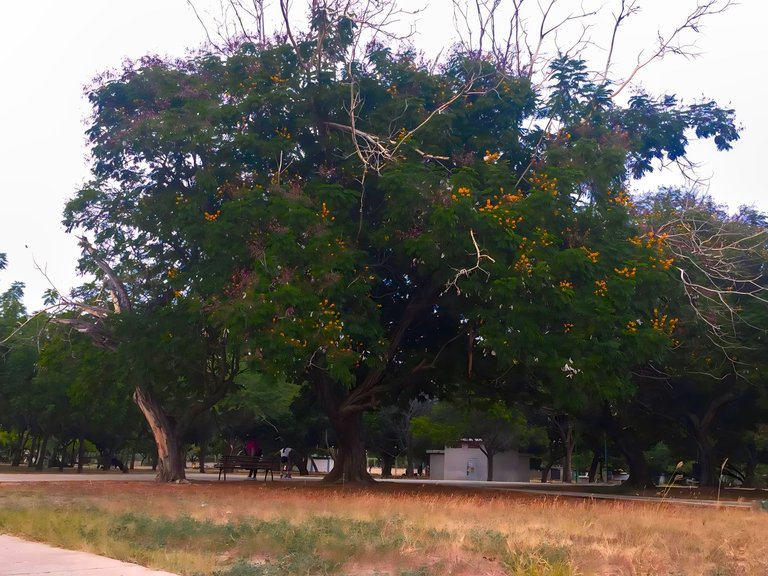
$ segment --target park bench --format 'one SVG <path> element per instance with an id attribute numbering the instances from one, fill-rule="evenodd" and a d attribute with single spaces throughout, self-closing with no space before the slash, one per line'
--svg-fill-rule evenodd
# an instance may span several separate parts
<path id="1" fill-rule="evenodd" d="M 274 471 L 281 471 L 281 465 L 280 459 L 276 457 L 268 457 L 270 458 L 244 455 L 223 455 L 214 466 L 219 469 L 219 474 L 218 479 L 221 480 L 222 474 L 226 482 L 226 474 L 236 469 L 251 470 L 255 470 L 257 475 L 259 471 L 264 471 L 264 480 L 266 481 L 268 473 L 274 481 Z"/>

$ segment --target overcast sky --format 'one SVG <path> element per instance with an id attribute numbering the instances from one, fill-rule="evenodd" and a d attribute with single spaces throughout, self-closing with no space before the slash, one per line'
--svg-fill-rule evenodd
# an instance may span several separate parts
<path id="1" fill-rule="evenodd" d="M 65 292 L 78 283 L 75 271 L 79 251 L 74 237 L 65 233 L 60 223 L 64 202 L 73 195 L 88 173 L 84 131 L 88 108 L 82 89 L 99 72 L 118 66 L 124 58 L 136 58 L 146 53 L 178 55 L 202 42 L 205 33 L 185 0 L 40 0 L 5 1 L 0 8 L 0 69 L 3 75 L 0 94 L 0 181 L 0 252 L 8 253 L 9 267 L 0 273 L 0 291 L 4 291 L 13 280 L 26 283 L 26 304 L 31 311 L 42 307 L 42 292 L 51 284 L 35 266 L 41 267 L 58 290 Z M 709 178 L 709 192 L 718 200 L 734 208 L 741 204 L 752 204 L 768 212 L 762 168 L 768 144 L 768 91 L 759 72 L 768 60 L 768 50 L 762 37 L 768 17 L 768 1 L 743 0 L 743 4 L 709 20 L 697 45 L 702 57 L 692 61 L 677 59 L 653 65 L 637 79 L 650 93 L 672 92 L 690 101 L 703 95 L 735 108 L 744 130 L 732 152 L 715 154 L 711 145 L 694 147 L 694 160 L 702 162 L 701 174 Z M 688 0 L 646 0 L 644 13 L 624 42 L 629 52 L 654 40 L 656 29 L 672 21 L 671 11 L 694 5 Z M 450 0 L 430 0 L 428 13 L 418 22 L 416 44 L 435 51 L 447 42 L 450 25 Z M 679 181 L 674 174 L 664 174 L 640 185 L 641 189 Z M 215 0 L 199 0 L 197 6 L 213 5 Z"/>

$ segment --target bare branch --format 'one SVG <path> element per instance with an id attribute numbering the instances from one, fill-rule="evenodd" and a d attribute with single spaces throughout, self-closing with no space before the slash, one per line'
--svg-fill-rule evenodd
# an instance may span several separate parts
<path id="1" fill-rule="evenodd" d="M 107 278 L 107 286 L 113 297 L 113 302 L 116 313 L 126 312 L 130 312 L 132 307 L 127 291 L 122 282 L 106 261 L 96 254 L 94 249 L 86 237 L 79 237 L 80 244 Z"/>
<path id="2" fill-rule="evenodd" d="M 733 0 L 708 0 L 700 2 L 692 12 L 688 14 L 684 21 L 668 34 L 664 35 L 659 31 L 657 35 L 657 48 L 648 56 L 644 58 L 642 53 L 638 55 L 636 65 L 613 93 L 611 97 L 615 98 L 631 83 L 638 73 L 651 63 L 664 57 L 669 54 L 674 54 L 686 57 L 693 57 L 697 55 L 691 51 L 692 45 L 679 44 L 680 37 L 687 32 L 699 33 L 703 20 L 713 15 L 722 14 L 734 5 Z"/>
<path id="3" fill-rule="evenodd" d="M 463 277 L 468 277 L 478 270 L 486 274 L 487 279 L 490 277 L 490 273 L 483 269 L 481 265 L 484 259 L 495 263 L 495 259 L 488 255 L 480 248 L 474 235 L 474 231 L 470 228 L 470 236 L 474 247 L 476 260 L 474 265 L 470 268 L 454 269 L 457 272 L 453 279 L 447 282 L 445 288 L 441 294 L 444 294 L 449 291 L 452 286 L 456 289 L 457 294 L 461 294 L 461 291 L 458 285 L 458 281 Z"/>

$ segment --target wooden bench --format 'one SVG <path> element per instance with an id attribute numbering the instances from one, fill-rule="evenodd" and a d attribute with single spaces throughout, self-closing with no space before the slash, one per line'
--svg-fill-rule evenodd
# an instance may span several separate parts
<path id="1" fill-rule="evenodd" d="M 225 482 L 227 473 L 236 469 L 253 470 L 257 473 L 262 470 L 265 472 L 264 479 L 266 481 L 268 473 L 274 481 L 274 471 L 281 471 L 281 465 L 280 459 L 276 457 L 270 458 L 242 455 L 223 455 L 213 467 L 220 469 L 218 479 L 221 480 L 223 474 Z"/>

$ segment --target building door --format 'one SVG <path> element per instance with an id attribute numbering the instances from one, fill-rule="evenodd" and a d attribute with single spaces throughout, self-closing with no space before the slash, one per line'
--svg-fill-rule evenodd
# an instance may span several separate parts
<path id="1" fill-rule="evenodd" d="M 470 458 L 467 460 L 466 479 L 469 480 L 480 480 L 479 474 L 480 474 L 479 466 L 478 465 L 479 463 L 477 458 Z"/>

